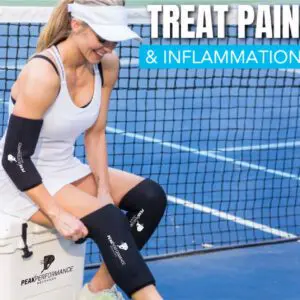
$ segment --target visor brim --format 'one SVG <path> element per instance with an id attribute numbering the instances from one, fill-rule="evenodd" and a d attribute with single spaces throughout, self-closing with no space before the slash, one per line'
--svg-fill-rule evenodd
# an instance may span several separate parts
<path id="1" fill-rule="evenodd" d="M 120 25 L 106 25 L 90 24 L 90 27 L 101 37 L 106 40 L 114 42 L 119 42 L 128 40 L 133 39 L 140 40 L 138 41 L 142 42 L 142 38 L 136 33 L 129 28 L 128 26 Z"/>

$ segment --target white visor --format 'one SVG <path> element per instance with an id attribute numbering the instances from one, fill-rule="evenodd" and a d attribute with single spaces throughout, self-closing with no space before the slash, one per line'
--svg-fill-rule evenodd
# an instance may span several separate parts
<path id="1" fill-rule="evenodd" d="M 131 39 L 135 39 L 142 40 L 140 36 L 129 28 L 128 23 L 127 12 L 124 6 L 106 6 L 84 5 L 75 3 L 73 4 L 68 4 L 68 10 L 74 18 L 84 21 L 86 23 L 102 38 L 109 41 L 116 42 L 123 41 Z"/>

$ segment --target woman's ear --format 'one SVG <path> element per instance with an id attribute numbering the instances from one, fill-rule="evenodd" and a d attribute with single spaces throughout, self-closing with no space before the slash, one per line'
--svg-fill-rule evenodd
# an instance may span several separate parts
<path id="1" fill-rule="evenodd" d="M 83 27 L 83 23 L 79 20 L 72 18 L 71 22 L 71 26 L 72 32 L 76 33 L 80 33 L 82 31 Z"/>

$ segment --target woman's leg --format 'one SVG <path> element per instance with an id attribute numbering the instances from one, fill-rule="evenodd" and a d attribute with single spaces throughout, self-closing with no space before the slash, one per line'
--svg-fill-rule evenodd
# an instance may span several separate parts
<path id="1" fill-rule="evenodd" d="M 109 176 L 110 186 L 112 197 L 116 206 L 118 206 L 121 200 L 127 192 L 133 188 L 139 183 L 144 180 L 143 178 L 126 172 L 111 168 L 109 168 Z M 102 290 L 111 288 L 115 284 L 107 269 L 106 265 L 103 263 L 98 270 L 90 282 L 89 287 L 92 292 L 98 292 Z M 97 186 L 93 176 L 89 175 L 73 183 L 74 186 L 87 193 L 91 195 L 96 197 L 97 193 Z"/>
<path id="2" fill-rule="evenodd" d="M 60 204 L 65 209 L 69 212 L 80 218 L 104 206 L 109 203 L 100 203 L 96 197 L 97 191 L 97 187 L 93 175 L 89 175 L 71 184 L 66 186 L 56 193 L 55 198 Z M 131 189 L 144 179 L 143 178 L 126 172 L 110 168 L 109 170 L 109 174 L 112 196 L 115 205 L 118 206 L 123 196 Z M 43 212 L 39 211 L 31 217 L 31 221 L 47 227 L 52 227 L 53 225 Z M 83 202 L 82 198 L 87 198 Z"/>
<path id="3" fill-rule="evenodd" d="M 100 202 L 95 198 L 97 194 L 97 187 L 93 175 L 89 175 L 65 187 L 55 195 L 55 197 L 63 208 L 70 212 L 75 214 L 79 218 L 99 208 L 100 208 Z M 109 171 L 110 184 L 112 187 L 112 196 L 115 205 L 118 205 L 124 195 L 132 188 L 144 179 L 138 176 L 110 168 Z M 101 290 L 112 288 L 111 287 L 115 284 L 109 273 L 105 264 L 103 263 L 91 281 L 89 285 L 91 292 L 97 292 Z M 48 227 L 52 227 L 51 221 L 39 210 L 30 220 L 34 222 Z M 78 193 L 83 192 L 90 196 L 83 201 L 81 200 L 77 203 L 78 199 L 82 198 L 74 195 L 74 186 L 79 189 Z M 89 202 L 92 202 L 90 211 L 85 212 L 81 216 L 81 211 L 83 211 L 90 207 Z M 72 211 L 68 208 L 71 202 L 72 204 Z"/>
<path id="4" fill-rule="evenodd" d="M 54 197 L 65 210 L 80 218 L 108 204 L 109 203 L 100 203 L 95 196 L 97 191 L 93 176 L 90 175 L 70 185 L 68 185 L 61 189 Z M 131 189 L 144 179 L 143 178 L 124 172 L 112 169 L 110 169 L 110 180 L 112 187 L 111 193 L 116 205 L 118 205 L 124 195 Z M 92 282 L 96 287 L 102 289 L 110 287 L 113 283 L 113 282 L 104 263 L 92 281 Z M 142 289 L 133 295 L 133 299 L 161 299 L 154 286 L 149 286 Z M 45 226 L 52 227 L 50 220 L 41 212 L 39 211 L 30 219 L 34 222 Z"/>
<path id="5" fill-rule="evenodd" d="M 165 194 L 159 185 L 152 181 L 146 180 L 139 176 L 116 169 L 110 168 L 109 172 L 110 188 L 113 200 L 115 204 L 125 210 L 128 210 L 127 216 L 132 226 L 132 233 L 140 250 L 148 240 L 157 226 L 164 212 L 166 204 L 166 199 Z M 102 289 L 110 288 L 114 283 L 104 263 L 102 265 L 89 284 L 91 291 L 96 292 Z M 76 186 L 82 190 L 92 195 L 96 195 L 97 189 L 93 176 L 89 176 L 75 183 Z M 141 224 L 146 225 L 143 234 L 137 230 L 137 223 L 133 224 L 137 219 Z"/>

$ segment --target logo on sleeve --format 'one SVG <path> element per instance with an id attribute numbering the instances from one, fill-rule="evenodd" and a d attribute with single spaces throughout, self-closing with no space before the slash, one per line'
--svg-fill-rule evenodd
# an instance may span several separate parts
<path id="1" fill-rule="evenodd" d="M 141 225 L 138 221 L 136 225 L 137 226 L 137 230 L 138 232 L 142 232 L 144 229 L 144 227 L 142 223 Z"/>
<path id="2" fill-rule="evenodd" d="M 117 245 L 118 248 L 122 250 L 127 251 L 128 249 L 129 248 L 127 243 L 125 242 L 121 243 L 123 244 Z"/>
<path id="3" fill-rule="evenodd" d="M 15 157 L 13 155 L 9 154 L 7 158 L 8 161 L 12 163 L 12 162 L 16 162 L 17 164 L 17 161 Z"/>
<path id="4" fill-rule="evenodd" d="M 139 220 L 144 213 L 145 212 L 144 209 L 141 209 L 130 221 L 130 227 L 134 227 L 132 226 L 136 225 L 137 232 L 142 232 L 144 229 L 144 224 L 139 223 Z"/>
<path id="5" fill-rule="evenodd" d="M 119 245 L 116 243 L 115 242 L 111 236 L 112 235 L 107 235 L 107 238 L 110 245 L 111 250 L 115 257 L 118 259 L 122 266 L 125 266 L 126 264 L 126 262 L 121 253 L 119 250 L 120 249 L 124 251 L 127 251 L 129 248 L 128 244 L 125 242 L 123 242 Z"/>
<path id="6" fill-rule="evenodd" d="M 10 154 L 7 156 L 7 160 L 11 163 L 16 163 L 20 169 L 22 173 L 26 173 L 26 171 L 23 165 L 24 164 L 22 152 L 22 148 L 23 144 L 20 142 L 18 143 L 17 152 L 17 158 Z"/>

